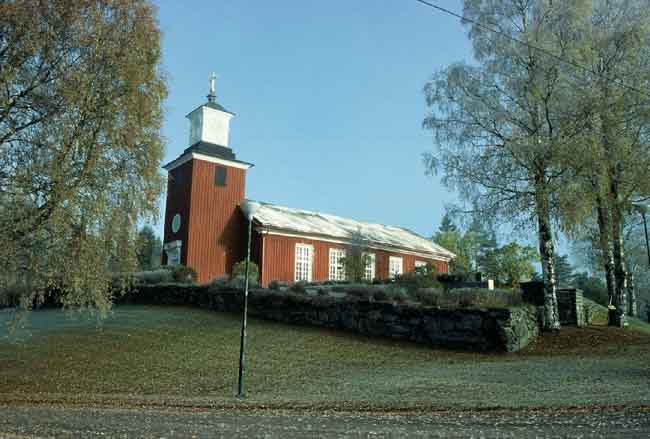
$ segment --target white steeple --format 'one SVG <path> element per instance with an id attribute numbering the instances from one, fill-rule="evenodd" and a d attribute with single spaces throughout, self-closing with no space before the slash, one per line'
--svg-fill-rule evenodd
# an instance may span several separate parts
<path id="1" fill-rule="evenodd" d="M 216 102 L 216 76 L 213 72 L 209 78 L 209 93 L 207 96 L 208 102 L 197 108 L 186 116 L 190 121 L 189 147 L 199 142 L 204 142 L 229 147 L 229 126 L 230 120 L 234 115 Z"/>

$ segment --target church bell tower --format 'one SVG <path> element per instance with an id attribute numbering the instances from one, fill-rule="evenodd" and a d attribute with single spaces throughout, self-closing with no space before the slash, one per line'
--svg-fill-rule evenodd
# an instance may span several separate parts
<path id="1" fill-rule="evenodd" d="M 235 115 L 216 102 L 215 85 L 216 76 L 211 74 L 207 101 L 186 116 L 190 123 L 188 146 L 178 158 L 163 166 L 168 172 L 167 194 L 165 215 L 163 265 L 185 265 L 197 271 L 199 283 L 209 282 L 214 278 L 230 274 L 234 264 L 244 259 L 246 244 L 246 227 L 245 220 L 238 207 L 245 198 L 245 185 L 246 171 L 254 165 L 237 159 L 229 144 L 230 121 Z"/>

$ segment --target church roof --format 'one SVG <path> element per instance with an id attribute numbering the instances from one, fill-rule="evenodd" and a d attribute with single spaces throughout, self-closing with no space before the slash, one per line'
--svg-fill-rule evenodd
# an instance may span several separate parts
<path id="1" fill-rule="evenodd" d="M 177 158 L 162 166 L 162 168 L 169 171 L 186 162 L 194 157 L 205 159 L 206 156 L 212 158 L 224 161 L 219 163 L 229 164 L 234 166 L 243 165 L 245 170 L 246 169 L 255 165 L 241 160 L 237 160 L 235 155 L 231 149 L 223 146 L 201 141 L 200 141 L 185 149 L 183 153 Z"/>
<path id="2" fill-rule="evenodd" d="M 207 107 L 210 108 L 227 113 L 228 113 L 234 116 L 235 114 L 216 102 L 207 102 L 197 107 L 186 115 L 186 117 L 187 117 L 195 111 L 203 107 Z"/>
<path id="3" fill-rule="evenodd" d="M 257 209 L 254 214 L 255 222 L 265 228 L 305 235 L 315 235 L 314 239 L 325 238 L 333 238 L 345 241 L 352 241 L 356 236 L 360 236 L 365 244 L 370 246 L 387 247 L 428 254 L 432 256 L 448 260 L 456 256 L 455 254 L 410 230 L 401 227 L 389 226 L 354 220 L 333 215 L 285 207 L 268 203 L 249 200 L 243 202 Z"/>
<path id="4" fill-rule="evenodd" d="M 200 141 L 185 149 L 183 154 L 192 153 L 198 153 L 214 157 L 222 158 L 228 160 L 236 160 L 236 157 L 234 153 L 231 148 L 226 147 L 206 142 Z"/>

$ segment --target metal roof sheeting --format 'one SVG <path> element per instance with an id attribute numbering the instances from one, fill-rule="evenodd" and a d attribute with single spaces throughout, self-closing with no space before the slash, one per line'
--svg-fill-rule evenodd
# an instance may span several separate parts
<path id="1" fill-rule="evenodd" d="M 436 244 L 432 241 L 404 228 L 364 222 L 322 213 L 285 207 L 263 202 L 251 200 L 244 200 L 245 206 L 239 206 L 244 210 L 253 208 L 255 221 L 264 227 L 301 234 L 312 235 L 322 235 L 343 240 L 352 240 L 359 234 L 366 243 L 430 254 L 447 259 L 455 258 L 455 254 Z"/>

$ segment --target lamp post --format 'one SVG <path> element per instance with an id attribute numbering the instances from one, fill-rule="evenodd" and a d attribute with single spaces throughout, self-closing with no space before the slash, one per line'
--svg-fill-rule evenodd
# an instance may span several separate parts
<path id="1" fill-rule="evenodd" d="M 646 213 L 650 212 L 650 205 L 646 204 L 638 203 L 632 203 L 633 207 L 637 212 L 641 213 L 643 220 L 646 244 L 646 248 L 648 257 L 648 263 L 650 267 L 650 246 L 648 238 L 648 231 L 646 217 Z"/>
<path id="2" fill-rule="evenodd" d="M 244 301 L 240 342 L 239 372 L 238 379 L 238 397 L 242 398 L 245 396 L 244 387 L 245 359 L 245 353 L 247 329 L 247 310 L 248 302 L 249 280 L 250 256 L 251 250 L 252 223 L 255 214 L 259 208 L 259 204 L 246 200 L 239 206 L 248 220 L 248 229 L 247 252 L 245 274 Z"/>

